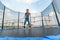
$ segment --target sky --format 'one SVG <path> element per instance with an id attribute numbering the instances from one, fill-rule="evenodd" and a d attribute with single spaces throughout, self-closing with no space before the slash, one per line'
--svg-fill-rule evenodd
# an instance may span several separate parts
<path id="1" fill-rule="evenodd" d="M 40 16 L 41 15 L 40 11 L 41 12 L 45 9 L 51 4 L 52 0 L 43 0 L 45 1 L 41 0 L 0 0 L 2 3 L 3 4 L 8 8 L 15 11 L 23 12 L 21 15 L 23 18 L 24 16 L 25 11 L 28 7 L 30 10 L 31 16 L 34 16 L 32 17 L 36 16 Z M 13 15 L 15 14 L 10 11 L 11 10 L 6 9 L 6 15 L 7 13 L 6 18 L 6 19 L 10 19 L 10 16 L 12 20 L 13 18 L 11 17 L 18 18 L 16 17 L 17 15 L 18 14 Z"/>
<path id="2" fill-rule="evenodd" d="M 31 10 L 30 11 L 32 17 L 36 16 L 40 16 L 42 11 L 45 9 L 51 4 L 52 0 L 43 0 L 45 1 L 41 0 L 0 0 L 2 3 L 3 4 L 8 8 L 15 11 L 24 12 L 21 14 L 21 18 L 23 16 L 24 18 L 24 14 L 27 8 Z M 13 15 L 15 14 L 13 12 L 12 14 L 11 11 L 7 10 L 8 11 L 11 13 L 9 13 L 7 15 L 9 20 L 10 16 L 9 18 L 10 15 L 13 20 L 12 16 L 13 17 L 17 18 L 18 17 L 14 16 L 18 14 Z"/>
<path id="3" fill-rule="evenodd" d="M 27 8 L 30 9 L 30 12 L 34 13 L 38 12 L 41 12 L 45 9 L 51 4 L 52 0 L 0 0 L 5 6 L 15 11 L 24 12 L 25 12 L 25 11 Z"/>

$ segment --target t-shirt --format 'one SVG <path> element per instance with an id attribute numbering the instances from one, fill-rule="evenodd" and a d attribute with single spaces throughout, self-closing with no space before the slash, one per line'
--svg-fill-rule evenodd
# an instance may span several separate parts
<path id="1" fill-rule="evenodd" d="M 29 18 L 30 13 L 25 13 L 25 18 Z"/>

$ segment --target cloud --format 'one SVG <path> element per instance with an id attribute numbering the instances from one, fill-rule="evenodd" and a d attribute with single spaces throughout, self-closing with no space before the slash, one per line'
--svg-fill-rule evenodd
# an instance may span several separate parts
<path id="1" fill-rule="evenodd" d="M 5 13 L 5 20 L 10 20 L 14 18 L 15 17 L 10 10 L 6 10 Z"/>
<path id="2" fill-rule="evenodd" d="M 49 16 L 55 16 L 55 14 L 52 10 L 52 12 L 50 12 Z"/>
<path id="3" fill-rule="evenodd" d="M 34 9 L 38 11 L 38 9 L 40 13 L 41 12 L 49 5 L 51 5 L 49 4 L 53 1 L 51 0 L 1 0 L 2 3 L 6 5 L 5 6 L 9 8 L 10 9 L 11 9 L 15 11 L 21 11 L 19 12 L 23 11 L 24 13 L 25 8 L 27 8 Z M 40 3 L 40 4 L 39 5 L 39 3 Z"/>
<path id="4" fill-rule="evenodd" d="M 39 11 L 34 10 L 30 10 L 31 16 L 34 17 L 42 15 L 40 14 L 42 13 L 37 12 Z"/>
<path id="5" fill-rule="evenodd" d="M 22 3 L 31 4 L 36 2 L 40 0 L 15 0 L 18 2 Z"/>

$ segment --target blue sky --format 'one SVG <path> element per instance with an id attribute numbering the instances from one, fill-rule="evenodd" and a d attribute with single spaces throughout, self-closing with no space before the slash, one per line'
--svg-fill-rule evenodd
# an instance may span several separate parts
<path id="1" fill-rule="evenodd" d="M 30 10 L 30 12 L 34 12 L 32 13 L 37 12 L 41 12 L 45 9 L 51 4 L 52 0 L 1 0 L 2 3 L 7 7 L 15 11 L 24 12 L 25 12 L 25 11 L 28 7 Z"/>

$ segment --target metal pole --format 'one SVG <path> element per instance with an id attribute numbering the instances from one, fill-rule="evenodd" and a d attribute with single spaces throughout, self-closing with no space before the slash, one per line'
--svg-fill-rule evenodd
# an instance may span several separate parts
<path id="1" fill-rule="evenodd" d="M 2 30 L 4 26 L 4 22 L 5 10 L 5 5 L 4 8 L 3 13 L 2 24 Z"/>
<path id="2" fill-rule="evenodd" d="M 41 13 L 42 21 L 42 27 L 44 28 L 43 16 L 43 13 Z"/>
<path id="3" fill-rule="evenodd" d="M 45 37 L 45 33 L 44 22 L 43 17 L 43 13 L 41 13 L 42 21 L 42 28 L 43 34 Z"/>
<path id="4" fill-rule="evenodd" d="M 57 13 L 55 8 L 53 2 L 52 3 L 53 9 L 55 13 L 56 19 L 58 23 L 58 26 L 60 26 L 60 25 Z"/>
<path id="5" fill-rule="evenodd" d="M 45 16 L 44 18 L 45 23 L 46 21 L 46 25 L 48 25 L 47 21 L 49 20 L 46 20 Z"/>
<path id="6" fill-rule="evenodd" d="M 18 30 L 19 28 L 19 22 L 20 12 L 18 12 Z"/>

